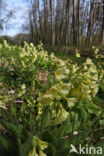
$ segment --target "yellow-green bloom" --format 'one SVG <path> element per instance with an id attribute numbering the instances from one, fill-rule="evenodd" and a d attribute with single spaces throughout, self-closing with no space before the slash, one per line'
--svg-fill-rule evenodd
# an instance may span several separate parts
<path id="1" fill-rule="evenodd" d="M 39 139 L 38 138 L 38 142 L 37 143 L 40 149 L 43 150 L 48 148 L 48 143 Z"/>
<path id="2" fill-rule="evenodd" d="M 71 96 L 78 97 L 82 96 L 81 95 L 81 89 L 79 88 L 75 88 L 71 90 Z"/>
<path id="3" fill-rule="evenodd" d="M 28 156 L 39 156 L 36 152 L 35 146 L 32 151 L 29 152 Z"/>
<path id="4" fill-rule="evenodd" d="M 58 96 L 59 92 L 57 85 L 53 86 L 52 86 L 49 91 L 49 93 L 53 95 L 54 98 Z"/>
<path id="5" fill-rule="evenodd" d="M 26 85 L 24 84 L 22 84 L 21 87 L 23 90 L 26 89 Z"/>
<path id="6" fill-rule="evenodd" d="M 78 66 L 75 64 L 76 65 L 72 65 L 72 73 L 74 73 L 78 70 Z"/>
<path id="7" fill-rule="evenodd" d="M 64 121 L 68 118 L 69 114 L 69 112 L 68 112 L 63 108 L 61 108 L 61 110 L 59 112 L 56 116 L 56 120 L 59 122 L 63 122 Z"/>
<path id="8" fill-rule="evenodd" d="M 71 89 L 71 83 L 66 83 L 60 82 L 58 85 L 59 92 L 62 96 L 66 96 L 69 92 Z"/>
<path id="9" fill-rule="evenodd" d="M 75 55 L 78 59 L 80 56 L 81 55 L 77 52 L 76 51 Z"/>
<path id="10" fill-rule="evenodd" d="M 77 101 L 77 99 L 75 98 L 66 98 L 67 103 L 69 108 L 73 107 Z"/>
<path id="11" fill-rule="evenodd" d="M 93 63 L 89 68 L 88 70 L 93 73 L 96 73 L 97 71 L 96 67 Z"/>
<path id="12" fill-rule="evenodd" d="M 87 58 L 85 64 L 88 65 L 93 64 L 92 60 L 89 58 Z"/>
<path id="13" fill-rule="evenodd" d="M 98 81 L 98 74 L 96 72 L 94 75 L 90 77 L 91 80 Z"/>
<path id="14" fill-rule="evenodd" d="M 55 74 L 56 78 L 60 80 L 65 78 L 66 77 L 63 73 L 63 69 L 61 68 L 60 68 L 56 70 Z"/>
<path id="15" fill-rule="evenodd" d="M 65 66 L 65 64 L 64 60 L 59 59 L 56 61 L 56 65 L 59 67 L 61 67 Z"/>
<path id="16" fill-rule="evenodd" d="M 86 94 L 90 94 L 91 93 L 90 88 L 89 86 L 82 83 L 81 84 L 81 90 L 83 94 L 85 93 Z"/>
<path id="17" fill-rule="evenodd" d="M 37 99 L 39 103 L 47 105 L 48 104 L 52 102 L 53 98 L 52 94 L 44 94 L 46 95 L 42 95 Z"/>
<path id="18" fill-rule="evenodd" d="M 39 156 L 48 156 L 41 150 L 39 150 Z"/>
<path id="19" fill-rule="evenodd" d="M 93 89 L 91 89 L 92 96 L 94 97 L 97 93 L 99 89 L 97 85 L 95 85 Z"/>

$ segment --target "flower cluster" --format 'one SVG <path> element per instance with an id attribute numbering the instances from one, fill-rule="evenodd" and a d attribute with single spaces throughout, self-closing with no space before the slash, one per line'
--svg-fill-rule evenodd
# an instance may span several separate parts
<path id="1" fill-rule="evenodd" d="M 29 43 L 24 42 L 24 47 L 18 46 L 13 46 L 9 45 L 5 40 L 4 43 L 5 44 L 0 44 L 0 55 L 2 59 L 5 58 L 9 59 L 9 63 L 11 66 L 15 66 L 15 68 L 19 68 L 18 69 L 23 71 L 28 69 L 29 71 L 29 68 L 33 68 L 37 67 L 45 69 L 51 68 L 49 67 L 54 66 L 56 59 L 56 58 L 53 53 L 50 55 L 48 55 L 47 51 L 43 50 L 43 45 L 41 45 L 36 48 L 32 43 L 28 44 Z"/>
<path id="2" fill-rule="evenodd" d="M 33 148 L 32 149 L 29 153 L 28 156 L 47 156 L 44 152 L 44 150 L 48 148 L 48 143 L 41 140 L 36 136 L 33 136 L 32 145 Z M 36 148 L 37 149 L 38 147 L 39 151 L 37 152 Z"/>
<path id="3" fill-rule="evenodd" d="M 98 76 L 98 72 L 96 67 L 92 61 L 91 59 L 87 58 L 86 62 L 80 67 L 79 68 L 77 64 L 73 64 L 69 61 L 66 61 L 59 59 L 56 61 L 57 68 L 55 72 L 55 80 L 54 84 L 50 87 L 50 89 L 43 93 L 40 93 L 38 99 L 37 98 L 39 105 L 48 105 L 53 108 L 53 105 L 55 105 L 54 110 L 55 108 L 54 112 L 52 108 L 53 113 L 54 118 L 56 116 L 58 122 L 60 122 L 65 121 L 69 114 L 64 108 L 61 102 L 60 102 L 63 98 L 67 103 L 67 106 L 69 109 L 73 107 L 77 103 L 81 100 L 86 101 L 91 101 L 96 94 L 97 94 L 99 86 Z M 57 106 L 58 110 L 56 111 L 55 112 Z M 56 102 L 57 100 L 58 102 Z M 42 111 L 41 112 L 42 114 Z"/>
<path id="4" fill-rule="evenodd" d="M 11 71 L 19 75 L 19 78 L 17 78 L 23 82 L 18 86 L 21 86 L 18 98 L 19 97 L 26 94 L 27 87 L 26 83 L 33 84 L 37 81 L 43 85 L 45 87 L 45 83 L 49 83 L 49 87 L 45 89 L 37 91 L 38 95 L 36 101 L 37 101 L 38 109 L 38 114 L 41 115 L 44 107 L 50 107 L 50 109 L 52 113 L 52 119 L 54 119 L 58 121 L 56 122 L 61 122 L 65 120 L 66 120 L 70 113 L 67 111 L 77 105 L 80 101 L 91 101 L 96 94 L 97 94 L 99 87 L 100 80 L 102 79 L 103 75 L 101 75 L 101 69 L 104 70 L 101 68 L 97 68 L 100 66 L 96 66 L 90 58 L 87 58 L 85 62 L 80 66 L 76 63 L 69 59 L 65 60 L 59 59 L 61 58 L 56 58 L 52 52 L 49 56 L 47 52 L 43 48 L 42 42 L 37 48 L 31 43 L 30 45 L 26 42 L 24 43 L 24 47 L 18 46 L 10 46 L 5 40 L 3 45 L 0 45 L 1 53 L 0 52 L 1 58 L 1 63 L 5 69 L 6 68 L 8 69 L 7 70 Z M 61 103 L 62 99 L 67 105 L 67 109 L 63 107 L 62 101 Z M 31 86 L 36 90 L 35 86 Z M 96 55 L 98 52 L 98 50 L 96 50 Z M 52 72 L 53 75 L 49 77 L 50 76 Z M 5 53 L 6 49 L 7 53 Z M 4 53 L 2 52 L 3 49 Z M 78 53 L 78 51 L 75 52 Z M 52 67 L 54 68 L 49 68 Z"/>

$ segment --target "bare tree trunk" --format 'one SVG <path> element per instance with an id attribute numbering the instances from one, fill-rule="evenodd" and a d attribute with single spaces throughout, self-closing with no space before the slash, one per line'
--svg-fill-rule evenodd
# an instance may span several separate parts
<path id="1" fill-rule="evenodd" d="M 34 27 L 32 18 L 33 14 L 32 12 L 33 6 L 32 8 L 33 3 L 32 5 L 32 0 L 28 3 L 29 15 L 29 23 L 30 27 L 31 39 L 34 44 Z"/>
<path id="2" fill-rule="evenodd" d="M 50 4 L 51 12 L 51 39 L 52 37 L 51 41 L 52 39 L 51 43 L 52 41 L 52 46 L 56 45 L 55 44 L 55 5 L 54 7 L 55 1 L 54 0 L 50 0 Z"/>
<path id="3" fill-rule="evenodd" d="M 57 0 L 57 18 L 56 18 L 57 32 L 56 41 L 57 45 L 59 45 L 59 41 L 60 33 L 60 0 Z"/>
<path id="4" fill-rule="evenodd" d="M 43 40 L 43 36 L 42 27 L 41 20 L 40 7 L 39 9 L 40 5 L 40 1 L 38 0 L 38 10 L 39 18 L 39 22 L 40 34 L 40 38 L 42 42 Z"/>
<path id="5" fill-rule="evenodd" d="M 81 40 L 81 36 L 79 35 L 81 35 L 80 30 L 80 0 L 78 0 L 77 3 L 77 16 L 76 14 L 77 18 L 77 45 L 80 45 Z"/>
<path id="6" fill-rule="evenodd" d="M 73 0 L 73 25 L 72 23 L 73 27 L 73 43 L 76 44 L 76 15 L 75 10 L 76 12 L 75 5 L 75 1 Z"/>
<path id="7" fill-rule="evenodd" d="M 90 43 L 100 40 L 104 45 L 104 0 L 54 0 L 26 0 L 31 4 L 29 18 L 29 22 L 31 33 L 33 40 L 33 42 L 36 41 L 42 40 L 45 44 L 49 43 L 53 46 L 62 44 L 69 45 L 71 44 L 71 36 L 72 38 L 73 44 L 81 45 L 83 41 L 83 43 Z M 43 8 L 41 5 L 43 2 Z"/>
<path id="8" fill-rule="evenodd" d="M 44 4 L 44 43 L 47 43 L 47 30 L 48 26 L 47 28 L 48 22 L 48 4 L 47 0 L 43 0 Z"/>
<path id="9" fill-rule="evenodd" d="M 70 0 L 67 0 L 66 3 L 66 45 L 69 45 L 70 41 L 70 25 L 69 12 L 70 4 Z"/>
<path id="10" fill-rule="evenodd" d="M 103 11 L 102 24 L 102 44 L 104 44 L 104 0 L 102 0 Z"/>
<path id="11" fill-rule="evenodd" d="M 38 27 L 37 23 L 38 25 L 37 18 L 37 13 L 38 5 L 38 1 L 36 0 L 34 0 L 34 2 L 32 6 L 33 16 L 34 30 L 34 35 L 36 30 L 36 42 L 38 45 L 39 37 L 38 31 Z"/>
<path id="12" fill-rule="evenodd" d="M 90 14 L 89 23 L 88 24 L 88 28 L 87 37 L 88 43 L 92 43 L 92 39 L 93 29 L 93 18 L 94 4 L 94 0 L 91 0 Z"/>
<path id="13" fill-rule="evenodd" d="M 61 39 L 63 39 L 64 31 L 65 24 L 65 20 L 63 20 L 61 26 L 60 40 L 61 44 L 63 40 Z"/>

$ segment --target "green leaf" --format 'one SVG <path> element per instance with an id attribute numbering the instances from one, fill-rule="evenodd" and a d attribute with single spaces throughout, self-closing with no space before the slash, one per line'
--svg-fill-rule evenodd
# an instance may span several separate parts
<path id="1" fill-rule="evenodd" d="M 32 145 L 32 141 L 33 137 L 31 136 L 29 136 L 24 144 L 22 145 L 21 146 L 20 156 L 27 156 L 30 149 L 31 149 Z"/>
<path id="2" fill-rule="evenodd" d="M 12 105 L 11 105 L 10 109 L 11 113 L 11 117 L 12 119 L 16 119 L 17 114 L 16 111 L 16 107 Z"/>
<path id="3" fill-rule="evenodd" d="M 43 129 L 49 126 L 51 121 L 51 113 L 48 107 L 47 106 L 44 110 L 42 117 L 42 127 Z"/>
<path id="4" fill-rule="evenodd" d="M 42 140 L 47 142 L 50 143 L 54 142 L 56 140 L 56 136 L 53 134 L 51 130 L 46 130 L 48 131 L 43 132 L 42 136 Z"/>
<path id="5" fill-rule="evenodd" d="M 101 126 L 104 126 L 104 120 L 100 120 L 99 122 Z"/>
<path id="6" fill-rule="evenodd" d="M 57 130 L 58 136 L 58 137 L 62 137 L 71 132 L 72 130 L 72 123 L 68 120 L 67 120 L 63 122 Z"/>
<path id="7" fill-rule="evenodd" d="M 4 151 L 7 152 L 12 153 L 16 152 L 16 150 L 14 146 L 9 142 L 10 141 L 5 138 L 6 137 L 0 136 L 0 151 Z"/>
<path id="8" fill-rule="evenodd" d="M 101 108 L 100 107 L 96 105 L 91 102 L 86 104 L 86 109 L 87 109 L 89 113 L 94 114 L 97 116 L 99 116 L 101 113 Z"/>
<path id="9" fill-rule="evenodd" d="M 55 156 L 56 152 L 55 146 L 49 143 L 48 144 L 48 149 L 46 151 L 47 156 Z"/>

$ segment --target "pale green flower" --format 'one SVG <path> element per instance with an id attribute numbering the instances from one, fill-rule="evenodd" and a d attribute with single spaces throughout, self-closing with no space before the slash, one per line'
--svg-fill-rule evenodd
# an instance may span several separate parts
<path id="1" fill-rule="evenodd" d="M 91 80 L 98 81 L 98 74 L 96 72 L 94 75 L 90 77 Z"/>
<path id="2" fill-rule="evenodd" d="M 62 96 L 66 96 L 69 92 L 71 89 L 71 83 L 65 83 L 61 82 L 56 86 L 58 86 L 59 92 Z"/>
<path id="3" fill-rule="evenodd" d="M 59 68 L 61 69 L 57 69 L 55 73 L 56 78 L 60 80 L 65 78 L 66 77 L 63 73 L 63 69 Z"/>
<path id="4" fill-rule="evenodd" d="M 39 150 L 39 156 L 48 156 L 41 150 Z"/>
<path id="5" fill-rule="evenodd" d="M 88 57 L 85 63 L 87 65 L 93 64 L 92 60 L 89 58 Z"/>
<path id="6" fill-rule="evenodd" d="M 21 87 L 24 91 L 26 89 L 26 85 L 24 84 L 22 84 Z"/>
<path id="7" fill-rule="evenodd" d="M 77 52 L 76 51 L 75 55 L 78 59 L 80 56 L 81 55 Z"/>
<path id="8" fill-rule="evenodd" d="M 81 90 L 83 94 L 85 93 L 86 94 L 90 94 L 91 92 L 90 87 L 89 86 L 82 83 L 81 84 Z"/>
<path id="9" fill-rule="evenodd" d="M 57 58 L 56 64 L 58 67 L 62 67 L 66 65 L 65 64 L 64 60 L 58 59 Z"/>
<path id="10" fill-rule="evenodd" d="M 44 95 L 42 95 L 37 99 L 39 103 L 47 105 L 48 104 L 52 102 L 53 98 L 52 94 L 47 94 L 47 93 Z"/>
<path id="11" fill-rule="evenodd" d="M 39 139 L 38 138 L 38 142 L 37 143 L 40 149 L 43 150 L 48 148 L 48 143 Z"/>
<path id="12" fill-rule="evenodd" d="M 59 92 L 57 85 L 53 86 L 52 86 L 49 91 L 49 93 L 53 95 L 54 98 L 58 96 Z"/>
<path id="13" fill-rule="evenodd" d="M 62 122 L 66 120 L 68 118 L 69 114 L 69 112 L 67 112 L 63 107 L 56 116 L 56 118 L 58 122 Z"/>
<path id="14" fill-rule="evenodd" d="M 77 65 L 72 65 L 72 72 L 75 73 L 78 69 Z"/>
<path id="15" fill-rule="evenodd" d="M 88 70 L 93 73 L 96 73 L 97 71 L 96 67 L 93 63 L 89 68 Z"/>
<path id="16" fill-rule="evenodd" d="M 96 54 L 98 54 L 99 50 L 97 47 L 94 52 Z"/>
<path id="17" fill-rule="evenodd" d="M 80 97 L 82 93 L 81 94 L 81 89 L 79 88 L 75 88 L 71 90 L 71 96 L 78 97 Z"/>
<path id="18" fill-rule="evenodd" d="M 21 59 L 22 58 L 26 55 L 25 54 L 21 52 L 20 55 Z"/>
<path id="19" fill-rule="evenodd" d="M 67 103 L 69 108 L 73 107 L 77 101 L 77 99 L 75 98 L 66 98 Z"/>
<path id="20" fill-rule="evenodd" d="M 91 90 L 91 92 L 93 96 L 93 97 L 97 94 L 98 90 L 99 90 L 98 85 L 95 85 Z"/>
<path id="21" fill-rule="evenodd" d="M 28 156 L 39 156 L 36 152 L 35 146 L 32 151 L 29 152 Z"/>
<path id="22" fill-rule="evenodd" d="M 88 68 L 85 64 L 84 69 L 85 70 L 89 69 Z"/>
<path id="23" fill-rule="evenodd" d="M 51 59 L 55 58 L 54 53 L 51 53 L 50 57 Z"/>
<path id="24" fill-rule="evenodd" d="M 29 46 L 34 47 L 34 44 L 32 43 L 29 44 L 31 45 Z"/>

